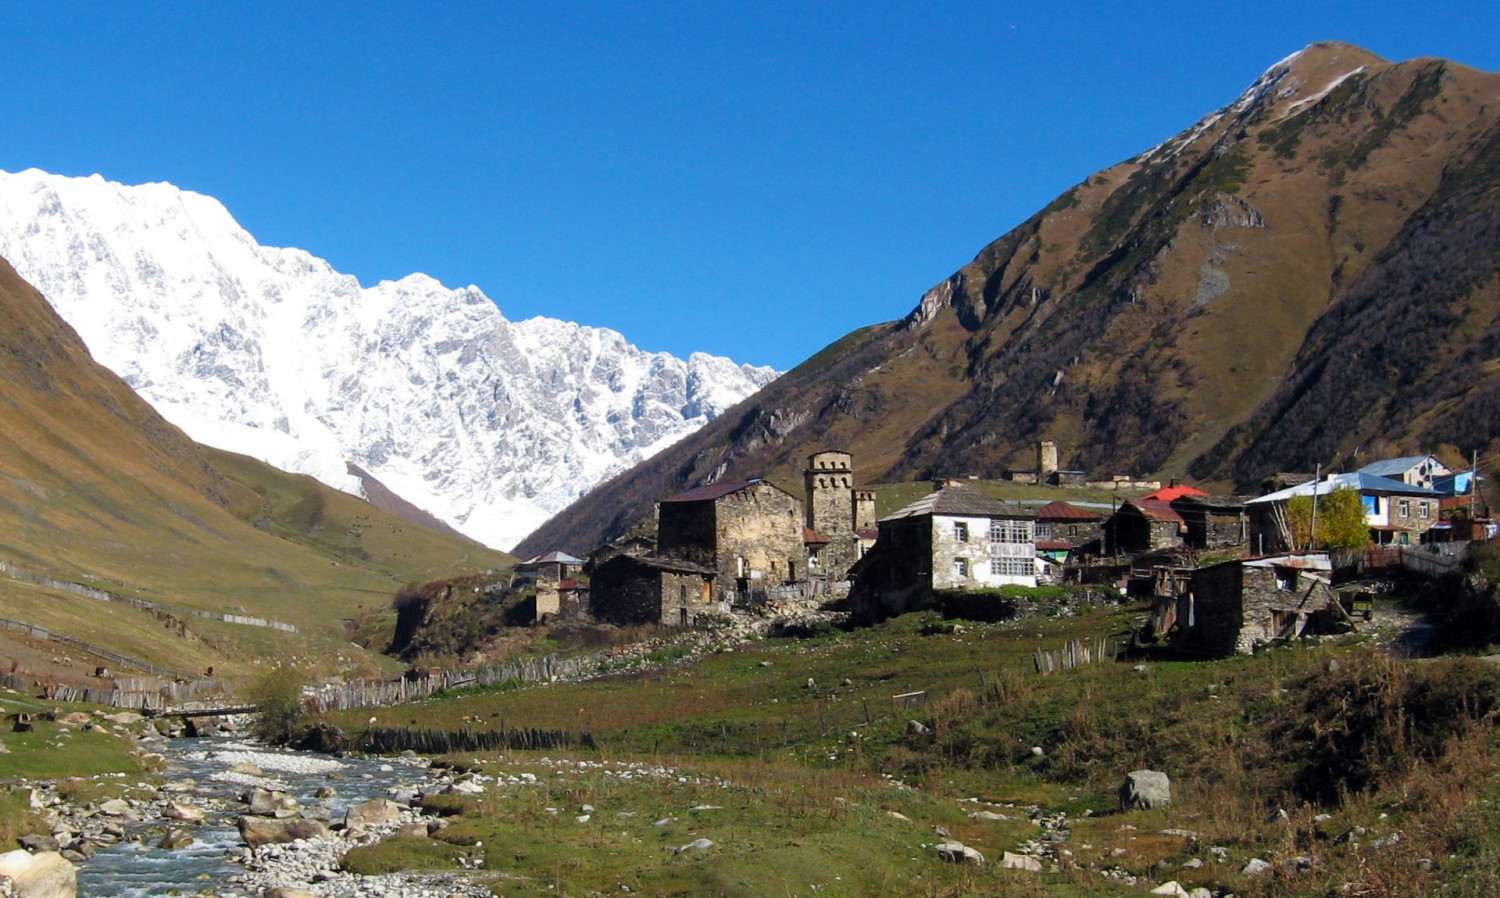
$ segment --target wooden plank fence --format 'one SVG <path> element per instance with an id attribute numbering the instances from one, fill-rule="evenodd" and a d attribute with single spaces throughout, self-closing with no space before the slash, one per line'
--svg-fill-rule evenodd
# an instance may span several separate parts
<path id="1" fill-rule="evenodd" d="M 323 687 L 306 701 L 307 711 L 321 713 L 369 707 L 378 707 L 425 699 L 442 690 L 474 686 L 483 687 L 508 682 L 541 683 L 584 676 L 598 671 L 601 659 L 594 655 L 569 656 L 549 655 L 538 658 L 514 659 L 480 667 L 436 671 L 428 676 L 390 680 L 357 680 Z"/>
<path id="2" fill-rule="evenodd" d="M 1101 637 L 1086 642 L 1082 640 L 1071 640 L 1060 650 L 1053 651 L 1037 650 L 1034 655 L 1034 663 L 1037 672 L 1043 674 L 1072 669 L 1082 664 L 1093 663 L 1114 659 L 1117 647 L 1109 640 Z"/>
<path id="3" fill-rule="evenodd" d="M 592 735 L 584 731 L 576 738 L 566 731 L 529 728 L 501 728 L 493 730 L 478 730 L 466 729 L 451 731 L 402 728 L 370 729 L 356 737 L 355 744 L 359 749 L 380 754 L 392 754 L 408 750 L 428 755 L 470 751 L 519 750 L 553 750 L 578 746 L 588 749 L 596 747 Z"/>

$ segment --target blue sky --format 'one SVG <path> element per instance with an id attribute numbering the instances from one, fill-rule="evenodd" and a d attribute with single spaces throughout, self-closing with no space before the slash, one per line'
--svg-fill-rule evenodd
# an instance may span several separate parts
<path id="1" fill-rule="evenodd" d="M 367 284 L 421 270 L 452 286 L 479 285 L 512 320 L 541 314 L 617 329 L 645 349 L 718 354 L 788 368 L 855 327 L 903 316 L 927 289 L 1072 184 L 1173 134 L 1232 99 L 1272 63 L 1315 40 L 1347 40 L 1391 59 L 1440 55 L 1485 70 L 1500 69 L 1500 3 L 814 3 L 454 3 L 40 3 L 8 8 L 0 100 L 0 168 L 93 174 L 128 183 L 162 180 L 218 197 L 262 244 L 303 247 Z"/>

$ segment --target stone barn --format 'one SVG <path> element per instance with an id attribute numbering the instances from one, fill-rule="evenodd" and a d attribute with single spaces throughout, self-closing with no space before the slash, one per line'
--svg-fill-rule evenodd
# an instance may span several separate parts
<path id="1" fill-rule="evenodd" d="M 591 581 L 591 612 L 595 619 L 619 625 L 644 624 L 662 624 L 672 626 L 693 626 L 701 615 L 725 613 L 728 609 L 715 600 L 713 593 L 714 570 L 688 561 L 620 554 L 602 563 L 594 570 Z"/>
<path id="2" fill-rule="evenodd" d="M 770 591 L 796 582 L 807 577 L 807 559 L 802 501 L 765 480 L 725 482 L 695 489 L 658 502 L 657 557 L 692 562 L 715 572 L 714 593 L 717 600 L 745 604 L 764 596 Z"/>
<path id="3" fill-rule="evenodd" d="M 1160 595 L 1153 619 L 1174 645 L 1185 650 L 1219 656 L 1251 652 L 1258 645 L 1277 639 L 1346 632 L 1354 627 L 1330 585 L 1331 561 L 1327 554 L 1291 554 L 1225 562 L 1191 571 L 1186 588 L 1176 590 L 1177 595 Z"/>

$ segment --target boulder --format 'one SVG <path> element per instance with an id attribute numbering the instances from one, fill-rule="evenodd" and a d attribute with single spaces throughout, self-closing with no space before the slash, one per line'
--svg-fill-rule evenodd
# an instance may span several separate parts
<path id="1" fill-rule="evenodd" d="M 294 812 L 298 807 L 297 800 L 284 792 L 255 788 L 245 793 L 242 798 L 248 805 L 249 815 L 258 816 L 285 816 L 285 812 Z"/>
<path id="2" fill-rule="evenodd" d="M 125 800 L 116 798 L 107 800 L 99 804 L 98 812 L 106 816 L 123 818 L 130 820 L 138 820 L 138 815 Z"/>
<path id="3" fill-rule="evenodd" d="M 692 850 L 706 850 L 713 847 L 714 843 L 710 840 L 706 838 L 699 838 L 690 843 L 681 846 L 675 849 L 674 853 L 678 854 Z"/>
<path id="4" fill-rule="evenodd" d="M 171 801 L 163 812 L 165 818 L 197 823 L 205 820 L 206 812 L 203 808 L 193 805 Z"/>
<path id="5" fill-rule="evenodd" d="M 351 832 L 357 832 L 369 826 L 377 826 L 400 822 L 400 806 L 387 799 L 374 799 L 349 807 L 346 812 L 344 825 Z"/>
<path id="6" fill-rule="evenodd" d="M 287 886 L 281 886 L 269 889 L 262 893 L 262 898 L 319 898 L 315 893 L 304 889 Z"/>
<path id="7" fill-rule="evenodd" d="M 238 774 L 257 776 L 263 775 L 263 770 L 256 764 L 249 762 L 238 762 L 228 767 L 228 772 Z"/>
<path id="8" fill-rule="evenodd" d="M 73 864 L 56 852 L 45 852 L 33 855 L 23 849 L 0 854 L 0 876 L 10 879 L 12 883 L 12 894 L 17 898 L 76 898 L 77 869 Z"/>
<path id="9" fill-rule="evenodd" d="M 1265 860 L 1258 858 L 1253 858 L 1245 864 L 1239 873 L 1246 876 L 1255 876 L 1262 875 L 1273 869 L 1273 865 Z"/>
<path id="10" fill-rule="evenodd" d="M 427 824 L 423 822 L 412 822 L 400 826 L 392 835 L 393 838 L 429 838 L 429 828 Z"/>
<path id="11" fill-rule="evenodd" d="M 1001 868 L 1023 870 L 1031 872 L 1042 872 L 1042 864 L 1037 858 L 1026 855 L 1019 855 L 1007 851 L 1002 853 L 1000 864 Z"/>
<path id="12" fill-rule="evenodd" d="M 159 843 L 159 847 L 169 850 L 175 850 L 190 846 L 194 841 L 194 836 L 187 831 L 180 828 L 173 827 L 168 830 Z"/>
<path id="13" fill-rule="evenodd" d="M 330 831 L 326 825 L 319 821 L 300 818 L 284 819 L 253 816 L 244 816 L 239 819 L 238 827 L 241 837 L 251 849 L 268 844 L 287 843 L 303 839 L 310 839 L 327 837 Z"/>
<path id="14" fill-rule="evenodd" d="M 1166 774 L 1158 771 L 1146 770 L 1137 770 L 1129 773 L 1120 787 L 1118 794 L 1121 809 L 1125 811 L 1166 807 L 1171 804 L 1170 781 Z"/>
<path id="15" fill-rule="evenodd" d="M 963 864 L 983 865 L 985 860 L 982 854 L 978 850 L 953 840 L 947 840 L 936 845 L 935 849 L 942 858 L 950 863 Z"/>
<path id="16" fill-rule="evenodd" d="M 64 846 L 58 838 L 48 835 L 27 834 L 20 836 L 17 840 L 22 847 L 33 853 L 57 852 Z"/>
<path id="17" fill-rule="evenodd" d="M 1169 898 L 1190 898 L 1190 892 L 1174 879 L 1165 883 L 1150 890 L 1149 894 L 1153 895 L 1166 896 Z"/>

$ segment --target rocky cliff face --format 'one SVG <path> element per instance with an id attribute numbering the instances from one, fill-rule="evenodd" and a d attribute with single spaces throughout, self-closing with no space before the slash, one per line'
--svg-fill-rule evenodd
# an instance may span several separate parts
<path id="1" fill-rule="evenodd" d="M 1496 218 L 1500 203 L 1500 77 L 1434 58 L 1393 64 L 1348 44 L 1317 44 L 1276 64 L 1233 102 L 1158 146 L 1082 181 L 925 294 L 906 319 L 850 334 L 675 449 L 596 492 L 524 544 L 585 548 L 627 518 L 649 513 L 649 499 L 713 478 L 770 475 L 791 486 L 806 454 L 821 448 L 850 449 L 864 479 L 912 479 L 954 474 L 1000 475 L 1007 466 L 1026 467 L 1037 439 L 1057 441 L 1063 466 L 1095 472 L 1161 473 L 1245 487 L 1265 472 L 1339 464 L 1372 447 L 1481 449 L 1500 441 L 1500 371 L 1494 370 L 1500 317 Z"/>
<path id="2" fill-rule="evenodd" d="M 698 353 L 686 360 L 640 350 L 612 331 L 543 318 L 511 323 L 475 286 L 454 290 L 420 274 L 366 288 L 305 251 L 261 246 L 213 199 L 160 183 L 129 187 L 94 178 L 69 179 L 34 171 L 0 175 L 0 256 L 9 260 L 80 333 L 92 353 L 195 440 L 259 458 L 354 493 L 364 488 L 349 466 L 368 472 L 395 493 L 477 540 L 506 548 L 600 480 L 669 446 L 772 379 L 776 372 Z"/>

